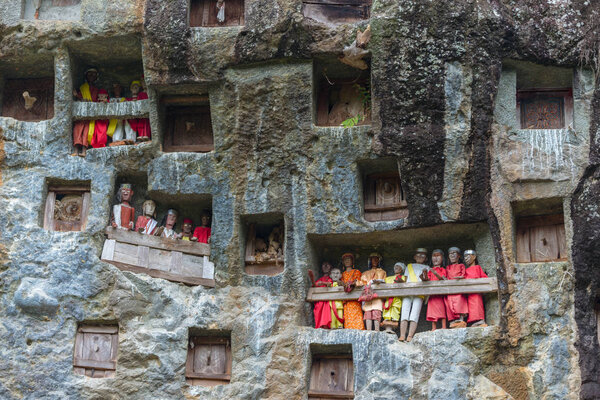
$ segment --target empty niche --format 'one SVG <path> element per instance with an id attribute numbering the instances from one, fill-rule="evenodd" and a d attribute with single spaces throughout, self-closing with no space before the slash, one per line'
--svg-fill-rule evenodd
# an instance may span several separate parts
<path id="1" fill-rule="evenodd" d="M 341 62 L 336 58 L 323 58 L 314 60 L 315 104 L 316 115 L 315 120 L 317 126 L 349 126 L 368 124 L 371 120 L 371 99 L 370 66 L 365 71 L 351 67 Z M 368 66 L 371 60 L 365 60 Z"/>
<path id="2" fill-rule="evenodd" d="M 232 360 L 231 345 L 231 338 L 230 333 L 212 332 L 195 332 L 191 329 L 189 337 L 185 372 L 186 382 L 191 385 L 212 386 L 228 384 L 231 379 Z"/>
<path id="3" fill-rule="evenodd" d="M 75 373 L 93 378 L 110 378 L 114 377 L 117 363 L 118 337 L 118 325 L 104 325 L 80 324 L 76 332 L 73 364 Z"/>
<path id="4" fill-rule="evenodd" d="M 255 275 L 275 275 L 283 272 L 284 266 L 285 230 L 283 215 L 279 213 L 268 213 L 266 214 L 259 214 L 249 215 L 242 217 L 242 222 L 245 229 L 245 235 L 246 239 L 244 257 L 246 274 Z"/>
<path id="5" fill-rule="evenodd" d="M 313 344 L 311 347 L 312 359 L 308 394 L 308 398 L 312 400 L 327 399 L 354 399 L 354 373 L 352 351 L 351 345 L 344 345 L 322 346 Z"/>
<path id="6" fill-rule="evenodd" d="M 509 60 L 504 64 L 516 70 L 517 80 L 516 92 L 517 104 L 516 116 L 520 129 L 563 129 L 573 125 L 573 94 L 572 90 L 573 80 L 573 69 L 549 66 L 543 66 L 528 62 L 520 62 Z"/>
<path id="7" fill-rule="evenodd" d="M 189 7 L 189 23 L 190 27 L 208 27 L 231 26 L 244 25 L 245 11 L 244 0 L 190 0 Z"/>
<path id="8" fill-rule="evenodd" d="M 369 160 L 359 163 L 360 170 L 362 174 L 364 210 L 364 218 L 368 221 L 385 221 L 401 219 L 408 217 L 408 208 L 405 192 L 402 186 L 398 169 L 397 162 L 395 159 L 379 159 L 377 160 Z"/>
<path id="9" fill-rule="evenodd" d="M 168 152 L 209 152 L 214 150 L 214 143 L 209 101 L 208 96 L 166 96 L 161 99 L 161 103 L 165 109 L 166 123 L 165 122 L 166 129 L 163 142 L 163 151 Z"/>
<path id="10" fill-rule="evenodd" d="M 43 223 L 44 229 L 51 231 L 81 231 L 85 230 L 90 204 L 90 183 L 68 182 L 70 183 L 58 184 L 49 183 L 48 188 L 48 192 L 45 205 Z"/>
<path id="11" fill-rule="evenodd" d="M 8 117 L 23 121 L 39 121 L 52 119 L 54 115 L 54 60 L 52 55 L 25 55 L 18 61 L 14 62 L 8 61 L 0 66 L 0 74 L 1 80 L 0 84 L 3 88 L 1 98 L 1 116 Z"/>
<path id="12" fill-rule="evenodd" d="M 323 23 L 340 23 L 353 22 L 370 18 L 370 9 L 372 0 L 303 0 L 303 5 L 302 9 L 304 17 L 310 18 Z"/>
<path id="13" fill-rule="evenodd" d="M 568 256 L 564 219 L 562 208 L 562 199 L 557 198 L 532 201 L 519 202 L 512 204 L 516 222 L 516 258 L 518 263 L 565 261 Z"/>
<path id="14" fill-rule="evenodd" d="M 81 13 L 81 0 L 24 0 L 22 6 L 22 18 L 30 20 L 34 19 L 47 20 L 79 20 Z"/>

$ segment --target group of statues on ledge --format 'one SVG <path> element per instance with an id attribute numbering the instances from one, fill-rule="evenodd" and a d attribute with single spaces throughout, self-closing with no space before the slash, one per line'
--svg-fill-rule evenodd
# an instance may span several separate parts
<path id="1" fill-rule="evenodd" d="M 204 212 L 201 217 L 201 225 L 195 228 L 192 219 L 184 217 L 182 230 L 179 234 L 175 230 L 178 216 L 178 212 L 170 208 L 159 226 L 156 220 L 156 203 L 152 200 L 145 200 L 142 206 L 142 214 L 135 219 L 135 209 L 131 204 L 134 193 L 130 184 L 121 184 L 117 196 L 118 204 L 114 205 L 111 220 L 111 227 L 118 229 L 122 229 L 130 231 L 135 231 L 141 234 L 163 237 L 164 238 L 191 241 L 202 243 L 210 243 L 211 232 L 210 221 L 211 218 L 209 212 Z"/>
<path id="2" fill-rule="evenodd" d="M 452 246 L 448 251 L 449 264 L 446 264 L 444 252 L 438 248 L 431 253 L 431 264 L 427 266 L 427 249 L 417 248 L 414 257 L 415 263 L 406 265 L 398 261 L 394 266 L 394 274 L 388 277 L 382 266 L 382 257 L 376 253 L 370 253 L 367 270 L 363 273 L 354 266 L 354 255 L 350 253 L 342 254 L 342 262 L 345 272 L 325 261 L 321 267 L 323 276 L 314 282 L 313 286 L 330 287 L 343 286 L 346 292 L 350 292 L 356 286 L 363 286 L 363 292 L 359 300 L 316 302 L 314 306 L 315 327 L 330 329 L 363 329 L 379 331 L 381 323 L 387 333 L 394 333 L 393 328 L 400 325 L 400 341 L 411 341 L 416 331 L 423 302 L 427 303 L 426 320 L 432 322 L 432 331 L 437 329 L 437 322 L 441 321 L 442 329 L 446 329 L 448 320 L 450 328 L 479 327 L 486 327 L 483 299 L 481 294 L 459 294 L 426 296 L 414 296 L 381 298 L 372 290 L 371 283 L 393 283 L 416 282 L 434 280 L 487 278 L 486 274 L 478 264 L 475 250 L 465 250 L 464 255 L 464 265 L 461 261 L 461 250 Z"/>
<path id="3" fill-rule="evenodd" d="M 151 140 L 150 122 L 148 118 L 134 118 L 125 120 L 114 119 L 108 120 L 83 120 L 74 122 L 73 131 L 73 142 L 75 151 L 72 155 L 78 155 L 84 157 L 86 153 L 86 149 L 90 147 L 97 148 L 112 146 L 140 143 Z M 113 83 L 113 97 L 110 97 L 107 90 L 98 88 L 94 85 L 98 78 L 98 69 L 89 67 L 85 72 L 85 81 L 73 94 L 77 100 L 87 102 L 101 102 L 110 103 L 149 99 L 147 93 L 143 91 L 143 79 L 131 82 L 130 87 L 131 97 L 123 97 L 123 89 L 118 82 Z"/>

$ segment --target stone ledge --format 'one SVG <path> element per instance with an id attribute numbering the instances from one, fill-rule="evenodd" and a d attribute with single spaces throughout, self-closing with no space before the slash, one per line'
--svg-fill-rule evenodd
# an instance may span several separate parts
<path id="1" fill-rule="evenodd" d="M 95 119 L 100 119 L 117 118 L 122 119 L 129 118 L 148 117 L 150 108 L 150 100 L 140 100 L 138 101 L 129 101 L 118 103 L 81 102 L 77 101 L 73 102 L 72 116 L 74 120 Z"/>

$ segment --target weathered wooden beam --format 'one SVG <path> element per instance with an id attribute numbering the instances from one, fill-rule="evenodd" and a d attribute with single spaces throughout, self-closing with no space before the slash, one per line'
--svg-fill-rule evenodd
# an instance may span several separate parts
<path id="1" fill-rule="evenodd" d="M 190 285 L 201 285 L 207 287 L 215 287 L 215 279 L 210 279 L 192 276 L 181 275 L 155 269 L 145 268 L 132 265 L 120 262 L 107 260 L 102 260 L 113 265 L 114 265 L 121 270 L 137 273 L 143 273 L 155 278 L 158 278 Z"/>
<path id="2" fill-rule="evenodd" d="M 210 256 L 210 245 L 205 243 L 200 243 L 190 241 L 167 239 L 154 236 L 144 235 L 133 231 L 129 231 L 107 227 L 106 232 L 109 239 L 113 239 L 119 242 L 133 244 L 133 245 L 144 246 L 171 251 L 178 251 L 184 253 L 202 256 Z"/>
<path id="3" fill-rule="evenodd" d="M 473 279 L 433 281 L 413 283 L 391 284 L 373 284 L 373 291 L 378 294 L 380 298 L 394 297 L 415 296 L 420 295 L 424 296 L 458 294 L 490 293 L 498 291 L 497 278 L 482 278 L 480 279 Z M 349 293 L 344 292 L 343 287 L 311 287 L 308 292 L 306 301 L 311 302 L 335 300 L 356 300 L 362 295 L 362 287 L 358 287 Z"/>

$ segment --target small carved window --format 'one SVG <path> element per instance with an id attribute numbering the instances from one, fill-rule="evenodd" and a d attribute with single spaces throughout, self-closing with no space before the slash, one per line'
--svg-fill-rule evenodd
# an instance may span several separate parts
<path id="1" fill-rule="evenodd" d="M 567 251 L 564 218 L 562 214 L 556 214 L 552 215 L 548 215 L 529 217 L 521 217 L 517 219 L 517 236 L 516 240 L 517 254 L 517 262 L 521 263 L 536 262 L 563 261 L 567 259 Z"/>
<path id="2" fill-rule="evenodd" d="M 564 129 L 572 123 L 573 104 L 572 89 L 534 89 L 532 90 L 517 90 L 517 107 L 520 118 L 520 125 L 522 129 Z"/>
<path id="3" fill-rule="evenodd" d="M 114 377 L 116 368 L 118 343 L 118 326 L 88 325 L 80 325 L 77 331 L 75 342 L 74 357 L 74 372 L 83 375 L 94 378 L 105 378 Z"/>
<path id="4" fill-rule="evenodd" d="M 6 80 L 4 90 L 2 105 L 2 116 L 12 118 L 23 121 L 38 121 L 51 119 L 54 115 L 54 78 L 40 78 L 36 79 L 10 79 Z"/>
<path id="5" fill-rule="evenodd" d="M 275 275 L 284 271 L 284 248 L 285 230 L 283 220 L 278 224 L 264 224 L 250 223 L 248 227 L 245 254 L 246 273 L 253 275 Z"/>
<path id="6" fill-rule="evenodd" d="M 86 226 L 90 203 L 90 190 L 89 186 L 50 186 L 48 190 L 48 195 L 46 201 L 44 219 L 44 229 L 51 231 L 80 231 L 84 230 Z"/>
<path id="7" fill-rule="evenodd" d="M 221 2 L 217 0 L 190 0 L 189 23 L 191 27 L 210 27 L 229 26 L 244 25 L 244 0 L 225 0 Z"/>
<path id="8" fill-rule="evenodd" d="M 313 400 L 322 399 L 354 399 L 354 394 L 353 390 L 354 382 L 353 364 L 352 355 L 314 355 L 311 370 L 308 398 Z"/>
<path id="9" fill-rule="evenodd" d="M 229 383 L 231 376 L 232 361 L 230 339 L 227 337 L 210 337 L 194 336 L 189 339 L 186 367 L 186 380 L 189 384 L 193 385 L 212 386 L 225 384 Z"/>
<path id="10" fill-rule="evenodd" d="M 320 22 L 329 23 L 339 23 L 352 22 L 370 18 L 370 12 L 371 0 L 303 0 L 303 14 L 306 18 L 310 18 Z"/>
<path id="11" fill-rule="evenodd" d="M 163 100 L 163 103 L 167 104 L 167 131 L 165 136 L 163 150 L 166 152 L 208 152 L 214 150 L 213 133 L 209 102 L 207 97 L 193 97 L 187 98 L 183 98 L 168 98 Z"/>
<path id="12" fill-rule="evenodd" d="M 401 183 L 399 175 L 397 172 L 373 174 L 367 176 L 364 183 L 364 205 L 365 219 L 368 221 L 384 221 L 400 219 L 408 217 L 408 210 L 405 195 Z"/>

